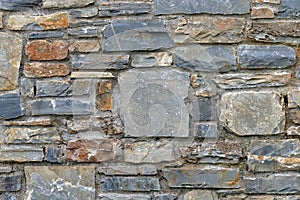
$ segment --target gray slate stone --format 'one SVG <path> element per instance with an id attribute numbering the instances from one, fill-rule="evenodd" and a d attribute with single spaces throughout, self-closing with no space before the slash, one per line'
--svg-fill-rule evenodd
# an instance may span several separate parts
<path id="1" fill-rule="evenodd" d="M 40 162 L 43 160 L 44 156 L 43 147 L 39 147 L 27 145 L 26 146 L 20 145 L 11 145 L 7 146 L 5 145 L 1 145 L 0 154 L 0 161 L 3 162 L 21 162 Z"/>
<path id="2" fill-rule="evenodd" d="M 174 194 L 155 194 L 152 198 L 152 200 L 176 200 L 177 198 L 178 197 Z"/>
<path id="3" fill-rule="evenodd" d="M 133 165 L 121 163 L 119 164 L 109 164 L 105 166 L 98 167 L 98 171 L 100 174 L 111 175 L 153 175 L 157 174 L 157 170 L 155 166 L 147 164 L 148 165 Z"/>
<path id="4" fill-rule="evenodd" d="M 103 40 L 101 46 L 103 51 L 125 51 L 148 50 L 154 50 L 164 48 L 171 48 L 174 44 L 173 40 L 171 39 L 165 29 L 163 21 L 159 20 L 147 20 L 143 21 L 131 20 L 118 20 L 113 22 L 110 24 L 105 26 L 103 30 Z"/>
<path id="5" fill-rule="evenodd" d="M 19 117 L 23 115 L 22 112 L 20 102 L 20 95 L 15 93 L 16 94 L 8 94 L 0 95 L 0 118 L 9 119 L 11 119 Z"/>
<path id="6" fill-rule="evenodd" d="M 118 81 L 119 80 L 121 94 L 121 114 L 124 120 L 125 130 L 126 137 L 165 137 L 187 137 L 189 120 L 188 111 L 184 101 L 187 95 L 190 82 L 189 81 L 189 74 L 187 73 L 171 69 L 157 69 L 153 70 L 149 69 L 133 69 L 120 74 Z"/>
<path id="7" fill-rule="evenodd" d="M 299 18 L 300 16 L 300 1 L 298 0 L 281 0 L 279 9 L 278 13 L 278 17 L 281 18 Z"/>
<path id="8" fill-rule="evenodd" d="M 214 99 L 210 98 L 197 98 L 192 102 L 190 115 L 192 116 L 192 120 L 195 121 L 207 121 L 216 120 L 216 107 L 215 109 L 216 102 Z"/>
<path id="9" fill-rule="evenodd" d="M 173 57 L 171 53 L 167 52 L 159 52 L 157 53 L 139 54 L 132 55 L 131 58 L 131 66 L 139 68 L 138 67 L 142 68 L 149 67 L 162 67 L 171 66 L 173 62 Z"/>
<path id="10" fill-rule="evenodd" d="M 34 95 L 34 84 L 32 80 L 33 79 L 23 78 L 21 80 L 21 95 L 27 97 L 33 97 Z"/>
<path id="11" fill-rule="evenodd" d="M 150 13 L 151 11 L 151 5 L 152 4 L 140 2 L 142 3 L 136 2 L 121 2 L 123 3 L 119 3 L 101 4 L 99 7 L 99 16 L 104 17 L 102 16 L 107 16 L 126 15 L 134 15 Z"/>
<path id="12" fill-rule="evenodd" d="M 240 64 L 242 68 L 249 69 L 272 68 L 286 68 L 295 64 L 296 62 L 296 54 L 293 48 L 281 45 L 266 46 L 254 45 L 242 45 L 238 47 L 239 64 Z"/>
<path id="13" fill-rule="evenodd" d="M 236 52 L 235 48 L 231 46 L 207 45 L 189 45 L 187 46 L 174 48 L 172 51 L 174 54 L 174 65 L 180 68 L 186 69 L 194 71 L 200 71 L 209 72 L 214 71 L 227 72 L 232 70 L 236 70 L 236 60 L 235 56 Z"/>
<path id="14" fill-rule="evenodd" d="M 101 179 L 101 190 L 104 191 L 133 191 L 138 192 L 136 191 L 142 192 L 159 191 L 160 189 L 159 179 L 158 178 L 146 177 L 107 177 Z"/>
<path id="15" fill-rule="evenodd" d="M 142 194 L 125 194 L 111 193 L 107 193 L 105 194 L 101 194 L 99 195 L 97 200 L 150 200 L 152 199 L 150 195 Z"/>
<path id="16" fill-rule="evenodd" d="M 69 13 L 71 17 L 76 18 L 88 18 L 93 17 L 97 15 L 98 15 L 98 8 L 94 7 L 90 7 L 88 8 L 81 8 L 72 10 L 71 9 Z"/>
<path id="17" fill-rule="evenodd" d="M 300 80 L 300 67 L 298 67 L 296 73 L 296 78 Z"/>
<path id="18" fill-rule="evenodd" d="M 43 0 L 43 8 L 67 8 L 78 7 L 82 7 L 86 6 L 95 2 L 95 0 L 62 0 Z"/>
<path id="19" fill-rule="evenodd" d="M 19 175 L 13 175 L 9 176 L 0 176 L 0 192 L 8 192 L 19 191 L 21 188 L 21 176 Z"/>
<path id="20" fill-rule="evenodd" d="M 211 123 L 197 123 L 195 126 L 195 136 L 196 138 L 205 139 L 210 139 L 217 138 L 218 136 L 218 128 L 217 123 L 213 123 L 215 122 Z"/>
<path id="21" fill-rule="evenodd" d="M 40 4 L 42 0 L 0 0 L 0 9 L 4 10 L 13 11 L 26 10 L 38 5 L 39 4 Z"/>
<path id="22" fill-rule="evenodd" d="M 202 13 L 213 14 L 245 14 L 250 12 L 250 1 L 248 0 L 229 0 L 225 1 L 213 0 L 208 1 L 204 0 L 196 0 L 198 1 L 190 0 L 154 0 L 154 9 L 155 15 L 166 14 L 177 14 L 181 13 L 188 14 L 198 14 Z"/>
<path id="23" fill-rule="evenodd" d="M 36 97 L 41 97 L 66 96 L 70 96 L 72 93 L 71 85 L 70 81 L 43 81 L 37 80 L 36 83 Z"/>
<path id="24" fill-rule="evenodd" d="M 44 31 L 42 32 L 32 32 L 28 34 L 28 38 L 31 39 L 39 39 L 54 38 L 60 38 L 64 36 L 64 32 L 56 31 Z"/>
<path id="25" fill-rule="evenodd" d="M 300 191 L 300 175 L 298 174 L 294 174 L 290 173 L 292 174 L 273 174 L 268 176 L 260 177 L 244 177 L 245 191 L 246 193 L 255 194 L 298 194 Z"/>
<path id="26" fill-rule="evenodd" d="M 51 147 L 47 147 L 45 153 L 45 160 L 52 163 L 58 163 L 62 162 L 62 152 L 61 148 Z"/>
<path id="27" fill-rule="evenodd" d="M 85 38 L 83 37 L 89 38 L 96 37 L 100 37 L 100 35 L 101 29 L 98 27 L 77 27 L 79 28 L 75 27 L 77 28 L 72 28 L 68 29 L 68 33 L 70 36 L 74 36 L 80 38 Z"/>

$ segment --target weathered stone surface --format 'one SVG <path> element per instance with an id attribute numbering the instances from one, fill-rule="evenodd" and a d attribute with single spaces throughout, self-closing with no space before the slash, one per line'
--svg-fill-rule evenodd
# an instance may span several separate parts
<path id="1" fill-rule="evenodd" d="M 64 41 L 52 41 L 52 42 L 45 40 L 35 40 L 33 41 L 28 43 L 25 48 L 26 48 L 26 54 L 30 60 L 39 60 L 43 61 L 54 60 L 61 60 L 65 59 L 68 55 L 68 44 Z"/>
<path id="2" fill-rule="evenodd" d="M 166 194 L 155 194 L 152 196 L 152 200 L 175 200 L 177 199 L 177 195 L 173 194 L 168 194 L 168 193 Z"/>
<path id="3" fill-rule="evenodd" d="M 10 176 L 0 176 L 0 191 L 3 192 L 8 192 L 19 191 L 21 188 L 21 176 L 19 175 L 12 175 Z"/>
<path id="4" fill-rule="evenodd" d="M 26 118 L 26 120 L 21 120 L 11 121 L 13 120 L 3 122 L 4 125 L 9 126 L 48 126 L 52 125 L 53 121 L 52 118 L 48 117 L 42 117 L 38 118 L 30 117 L 31 118 Z"/>
<path id="5" fill-rule="evenodd" d="M 72 85 L 71 88 L 72 92 L 72 96 L 86 96 L 90 94 L 91 87 L 93 87 L 92 84 L 92 80 L 86 79 L 88 80 L 80 80 L 82 79 L 76 80 L 76 79 L 72 81 Z"/>
<path id="6" fill-rule="evenodd" d="M 60 38 L 64 36 L 65 34 L 64 32 L 58 31 L 45 31 L 41 32 L 32 32 L 28 34 L 28 38 L 31 39 L 40 39 L 55 38 Z"/>
<path id="7" fill-rule="evenodd" d="M 236 134 L 241 136 L 258 135 L 276 135 L 283 132 L 285 123 L 285 113 L 283 109 L 283 103 L 280 94 L 275 92 L 266 92 L 262 91 L 258 92 L 250 91 L 242 91 L 238 92 L 232 92 L 224 93 L 221 98 L 220 107 L 220 111 L 221 111 L 219 119 L 223 124 L 226 127 L 232 131 Z"/>
<path id="8" fill-rule="evenodd" d="M 34 100 L 31 105 L 32 107 L 32 115 L 83 115 L 90 114 L 92 111 L 92 106 L 90 102 L 84 102 L 80 100 L 74 99 L 65 98 L 63 99 L 55 98 L 57 99 L 46 99 Z"/>
<path id="9" fill-rule="evenodd" d="M 250 150 L 247 155 L 247 163 L 250 170 L 256 172 L 272 172 L 280 170 L 300 170 L 300 144 L 299 140 L 291 139 L 287 140 L 275 140 L 271 141 L 267 140 L 256 140 L 252 141 L 249 148 Z"/>
<path id="10" fill-rule="evenodd" d="M 42 161 L 44 157 L 44 155 L 43 148 L 41 147 L 32 146 L 26 145 L 27 146 L 19 145 L 14 145 L 16 146 L 8 145 L 10 146 L 1 145 L 0 154 L 0 161 L 3 162 L 35 162 Z"/>
<path id="11" fill-rule="evenodd" d="M 98 78 L 96 79 L 101 78 L 115 78 L 115 76 L 110 72 L 90 72 L 80 71 L 78 72 L 73 72 L 71 73 L 71 77 L 72 79 L 83 78 Z"/>
<path id="12" fill-rule="evenodd" d="M 298 194 L 300 189 L 300 175 L 298 174 L 273 174 L 268 176 L 262 177 L 244 177 L 245 191 L 247 193 L 254 194 L 258 194 L 262 193 L 267 194 Z"/>
<path id="13" fill-rule="evenodd" d="M 99 16 L 107 16 L 126 15 L 134 15 L 150 13 L 151 11 L 151 4 L 147 3 L 139 2 L 124 2 L 118 3 L 112 2 L 114 3 L 104 3 L 100 4 L 99 9 Z"/>
<path id="14" fill-rule="evenodd" d="M 281 18 L 299 18 L 300 16 L 300 1 L 298 0 L 281 0 L 281 1 L 278 13 L 278 17 Z"/>
<path id="15" fill-rule="evenodd" d="M 69 26 L 69 17 L 68 13 L 64 12 L 60 12 L 62 13 L 55 13 L 50 15 L 38 16 L 13 15 L 9 16 L 8 21 L 7 28 L 10 30 L 50 30 L 66 28 Z"/>
<path id="16" fill-rule="evenodd" d="M 67 160 L 71 161 L 80 162 L 100 162 L 114 160 L 120 155 L 120 141 L 111 139 L 105 139 L 101 140 L 73 140 L 68 142 L 67 147 L 67 152 L 66 154 Z"/>
<path id="17" fill-rule="evenodd" d="M 273 73 L 259 73 L 253 74 L 245 73 L 235 74 L 231 74 L 217 75 L 213 80 L 220 88 L 225 89 L 235 89 L 250 88 L 269 87 L 273 87 L 284 86 L 290 83 L 291 79 L 291 73 L 285 72 L 275 72 Z"/>
<path id="18" fill-rule="evenodd" d="M 93 166 L 29 166 L 25 166 L 25 173 L 27 185 L 26 186 L 25 200 L 34 200 L 41 199 L 45 200 L 62 199 L 60 200 L 66 199 L 83 200 L 81 199 L 90 200 L 95 200 L 95 170 Z"/>
<path id="19" fill-rule="evenodd" d="M 176 19 L 169 21 L 168 29 L 172 37 L 176 43 L 236 43 L 240 42 L 244 40 L 244 33 L 246 26 L 246 20 L 242 18 L 222 17 L 217 17 L 190 16 L 186 17 L 177 17 Z"/>
<path id="20" fill-rule="evenodd" d="M 74 28 L 68 29 L 68 33 L 70 36 L 74 36 L 80 38 L 91 38 L 96 37 L 96 38 L 100 37 L 101 29 L 98 27 L 77 27 L 79 28 Z"/>
<path id="21" fill-rule="evenodd" d="M 159 178 L 145 177 L 107 177 L 101 179 L 101 190 L 104 191 L 136 191 L 143 192 L 156 191 L 160 190 Z"/>
<path id="22" fill-rule="evenodd" d="M 23 115 L 21 108 L 20 97 L 20 95 L 15 93 L 11 94 L 8 94 L 0 95 L 0 118 L 9 119 L 11 119 L 19 117 Z"/>
<path id="23" fill-rule="evenodd" d="M 79 40 L 75 41 L 70 45 L 69 50 L 72 52 L 85 52 L 83 53 L 90 52 L 96 52 L 100 50 L 100 44 L 98 40 Z"/>
<path id="24" fill-rule="evenodd" d="M 292 90 L 288 92 L 288 107 L 291 108 L 295 108 L 300 107 L 300 89 L 294 89 L 296 90 Z"/>
<path id="25" fill-rule="evenodd" d="M 188 46 L 174 48 L 172 51 L 174 54 L 174 65 L 180 68 L 196 71 L 218 71 L 225 72 L 236 69 L 236 57 L 235 59 L 236 52 L 235 48 L 230 46 L 225 46 L 215 45 L 211 46 L 203 45 L 186 45 Z"/>
<path id="26" fill-rule="evenodd" d="M 126 136 L 141 137 L 152 137 L 163 136 L 184 137 L 188 136 L 188 128 L 189 118 L 184 99 L 187 95 L 189 84 L 189 77 L 188 73 L 170 69 L 143 70 L 139 69 L 134 69 L 120 74 L 118 81 L 120 85 L 121 99 L 121 115 L 124 119 L 125 131 Z"/>
<path id="27" fill-rule="evenodd" d="M 109 20 L 100 18 L 96 19 L 95 18 L 91 19 L 73 19 L 70 24 L 70 28 L 79 28 L 81 27 L 85 29 L 88 28 L 98 28 L 100 33 L 101 33 L 103 26 L 109 24 Z M 100 34 L 99 35 L 100 38 Z"/>
<path id="28" fill-rule="evenodd" d="M 157 170 L 155 166 L 146 164 L 145 165 L 141 165 L 125 164 L 121 163 L 119 164 L 109 164 L 99 167 L 98 166 L 98 171 L 100 174 L 111 175 L 155 175 L 157 174 Z"/>
<path id="29" fill-rule="evenodd" d="M 80 69 L 84 70 L 91 69 L 95 70 L 96 69 L 124 69 L 128 67 L 129 59 L 130 58 L 129 54 L 111 54 L 93 53 L 89 53 L 91 54 L 86 54 L 72 55 L 70 56 L 73 68 L 76 69 Z"/>
<path id="30" fill-rule="evenodd" d="M 0 12 L 0 29 L 3 28 L 3 12 Z"/>
<path id="31" fill-rule="evenodd" d="M 105 80 L 106 81 L 102 80 L 98 85 L 97 90 L 97 106 L 98 110 L 105 111 L 107 111 L 112 110 L 113 106 L 112 92 L 112 88 L 113 86 L 111 81 Z"/>
<path id="32" fill-rule="evenodd" d="M 215 104 L 216 106 L 216 102 L 214 99 L 210 98 L 197 98 L 192 102 L 191 107 L 190 115 L 191 115 L 193 121 L 207 121 L 216 120 L 217 116 L 216 115 L 216 109 Z"/>
<path id="33" fill-rule="evenodd" d="M 70 15 L 74 18 L 88 18 L 93 17 L 97 15 L 98 15 L 98 8 L 96 7 L 90 7 L 86 8 L 81 8 L 75 9 L 70 11 Z"/>
<path id="34" fill-rule="evenodd" d="M 223 197 L 222 200 L 299 200 L 300 196 L 296 195 L 291 195 L 293 196 L 287 195 L 282 196 L 272 195 L 254 195 L 226 195 L 226 197 Z"/>
<path id="35" fill-rule="evenodd" d="M 45 161 L 47 161 L 53 163 L 61 163 L 63 158 L 62 158 L 64 153 L 61 148 L 51 147 L 46 147 L 45 150 Z"/>
<path id="36" fill-rule="evenodd" d="M 83 0 L 85 1 L 79 0 L 43 0 L 43 8 L 65 8 L 78 7 L 82 7 L 86 6 L 95 2 L 95 0 Z"/>
<path id="37" fill-rule="evenodd" d="M 300 126 L 292 126 L 290 127 L 289 127 L 287 131 L 287 135 L 296 135 L 300 136 Z"/>
<path id="38" fill-rule="evenodd" d="M 210 139 L 217 138 L 218 136 L 218 128 L 217 123 L 212 122 L 208 122 L 206 123 L 197 123 L 195 126 L 195 137 L 197 138 L 206 139 L 204 138 Z"/>
<path id="39" fill-rule="evenodd" d="M 36 62 L 32 63 L 26 63 L 24 66 L 24 73 L 26 77 L 35 78 L 46 78 L 60 76 L 67 76 L 70 72 L 70 68 L 66 64 L 60 63 L 43 63 Z"/>
<path id="40" fill-rule="evenodd" d="M 34 95 L 34 83 L 32 79 L 26 78 L 22 77 L 24 78 L 21 78 L 21 96 L 28 97 L 33 97 Z"/>
<path id="41" fill-rule="evenodd" d="M 103 30 L 103 40 L 101 46 L 103 51 L 124 51 L 147 50 L 154 50 L 164 48 L 168 48 L 172 47 L 174 43 L 166 31 L 163 21 L 157 20 L 147 20 L 142 21 L 130 20 L 120 20 L 118 21 L 114 21 L 110 24 L 105 26 Z"/>
<path id="42" fill-rule="evenodd" d="M 295 124 L 300 124 L 300 110 L 294 109 L 290 110 L 289 113 L 290 117 Z"/>
<path id="43" fill-rule="evenodd" d="M 280 1 L 282 0 L 254 0 L 251 2 L 256 3 L 265 3 L 276 4 L 280 4 Z"/>
<path id="44" fill-rule="evenodd" d="M 1 67 L 0 74 L 0 90 L 11 90 L 15 89 L 18 83 L 19 71 L 20 64 L 22 55 L 22 40 L 20 36 L 12 33 L 2 33 L 1 31 L 0 36 L 0 69 Z M 13 45 L 14 43 L 14 48 L 10 48 L 12 43 Z"/>
<path id="45" fill-rule="evenodd" d="M 272 68 L 286 68 L 295 64 L 296 62 L 296 55 L 295 50 L 291 48 L 286 46 L 280 45 L 265 46 L 255 45 L 240 45 L 238 48 L 238 54 L 239 58 L 238 58 L 240 66 L 245 69 L 249 69 Z"/>
<path id="46" fill-rule="evenodd" d="M 1 174 L 5 173 L 9 173 L 13 171 L 13 170 L 12 166 L 0 166 L 0 172 Z"/>
<path id="47" fill-rule="evenodd" d="M 69 96 L 72 94 L 72 90 L 70 81 L 43 81 L 37 80 L 36 83 L 36 97 L 60 96 Z"/>
<path id="48" fill-rule="evenodd" d="M 213 200 L 218 199 L 217 194 L 214 192 L 207 190 L 193 190 L 185 194 L 184 195 L 182 200 Z"/>
<path id="49" fill-rule="evenodd" d="M 254 19 L 267 19 L 274 18 L 275 14 L 274 16 L 274 9 L 273 9 L 269 7 L 265 7 L 259 6 L 257 7 L 253 7 L 251 10 L 251 17 Z"/>
<path id="50" fill-rule="evenodd" d="M 152 199 L 150 195 L 142 194 L 126 194 L 110 193 L 104 193 L 106 194 L 101 194 L 99 195 L 97 200 L 119 200 L 123 199 L 130 200 L 150 200 Z"/>
<path id="51" fill-rule="evenodd" d="M 209 2 L 204 0 L 192 1 L 194 0 L 168 0 L 170 1 L 162 0 L 154 0 L 154 11 L 156 15 L 165 14 L 198 14 L 202 13 L 215 14 L 245 14 L 250 12 L 250 0 L 232 0 L 226 1 L 210 0 Z"/>
<path id="52" fill-rule="evenodd" d="M 296 78 L 299 79 L 300 79 L 300 67 L 298 67 L 296 73 Z"/>
<path id="53" fill-rule="evenodd" d="M 40 5 L 41 0 L 8 0 L 1 0 L 0 3 L 0 9 L 5 10 L 11 11 L 26 10 L 38 5 L 39 3 Z"/>
<path id="54" fill-rule="evenodd" d="M 240 173 L 239 169 L 235 168 L 225 168 L 221 167 L 205 166 L 207 167 L 199 168 L 192 167 L 163 169 L 163 176 L 166 180 L 169 187 L 174 188 L 232 188 L 240 188 Z"/>
<path id="55" fill-rule="evenodd" d="M 136 54 L 132 56 L 131 57 L 131 66 L 136 67 L 167 67 L 172 65 L 173 61 L 173 57 L 171 53 L 165 52 L 160 52 L 158 53 L 140 54 Z"/>

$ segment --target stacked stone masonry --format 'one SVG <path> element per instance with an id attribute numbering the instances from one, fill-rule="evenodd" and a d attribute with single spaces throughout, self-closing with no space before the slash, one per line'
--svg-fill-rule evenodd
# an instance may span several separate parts
<path id="1" fill-rule="evenodd" d="M 9 200 L 212 200 L 300 200 L 300 0 L 95 0 L 0 0 L 0 199 Z"/>

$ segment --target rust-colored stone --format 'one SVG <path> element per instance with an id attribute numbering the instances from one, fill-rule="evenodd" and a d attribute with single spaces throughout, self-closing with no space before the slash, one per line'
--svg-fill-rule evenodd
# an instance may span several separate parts
<path id="1" fill-rule="evenodd" d="M 29 42 L 26 46 L 26 54 L 30 60 L 40 60 L 44 61 L 49 60 L 61 60 L 65 59 L 68 55 L 68 46 L 66 42 L 64 41 L 56 41 L 38 40 L 34 40 L 36 41 Z"/>
<path id="2" fill-rule="evenodd" d="M 67 76 L 70 72 L 70 68 L 65 64 L 59 63 L 40 63 L 37 62 L 33 63 L 26 63 L 24 67 L 24 73 L 26 77 L 37 78 L 45 78 L 57 76 Z"/>
<path id="3" fill-rule="evenodd" d="M 45 17 L 41 17 L 37 19 L 38 24 L 45 30 L 54 29 L 67 28 L 69 25 L 69 15 L 66 13 L 57 13 L 59 14 L 50 15 Z"/>
<path id="4" fill-rule="evenodd" d="M 98 94 L 99 94 L 97 98 L 97 106 L 99 110 L 103 111 L 107 111 L 112 109 L 112 98 L 111 94 L 112 88 L 112 83 L 109 81 L 101 81 L 98 87 Z"/>
<path id="5" fill-rule="evenodd" d="M 251 12 L 251 16 L 253 19 L 268 18 L 274 18 L 274 12 L 271 8 L 267 7 L 254 7 Z"/>

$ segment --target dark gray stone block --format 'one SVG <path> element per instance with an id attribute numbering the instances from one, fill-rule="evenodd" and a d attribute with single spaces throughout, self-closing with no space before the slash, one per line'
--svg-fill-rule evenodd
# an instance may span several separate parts
<path id="1" fill-rule="evenodd" d="M 299 79 L 300 79 L 300 67 L 298 67 L 296 73 L 296 78 Z"/>
<path id="2" fill-rule="evenodd" d="M 89 38 L 94 37 L 100 37 L 100 28 L 98 27 L 80 27 L 78 28 L 74 28 L 68 29 L 68 34 L 71 36 L 79 37 L 80 38 L 85 37 Z"/>
<path id="3" fill-rule="evenodd" d="M 28 38 L 31 39 L 38 39 L 53 38 L 59 38 L 64 36 L 64 32 L 56 31 L 45 31 L 43 32 L 33 32 L 28 34 Z"/>
<path id="4" fill-rule="evenodd" d="M 36 97 L 43 97 L 64 96 L 69 96 L 72 94 L 72 90 L 70 81 L 37 81 L 36 84 Z"/>
<path id="5" fill-rule="evenodd" d="M 193 101 L 192 105 L 191 114 L 193 122 L 194 121 L 207 121 L 216 120 L 216 111 L 215 104 L 216 104 L 215 100 L 214 100 L 210 98 L 197 98 L 197 99 Z"/>
<path id="6" fill-rule="evenodd" d="M 278 13 L 278 17 L 281 18 L 299 18 L 300 16 L 300 0 L 281 0 L 279 9 Z"/>
<path id="7" fill-rule="evenodd" d="M 199 123 L 195 125 L 195 134 L 196 138 L 202 138 L 200 139 L 209 138 L 217 138 L 218 136 L 217 123 Z"/>
<path id="8" fill-rule="evenodd" d="M 8 192 L 19 191 L 21 188 L 21 176 L 19 175 L 13 175 L 9 176 L 1 176 L 0 179 L 0 191 L 3 192 Z"/>
<path id="9" fill-rule="evenodd" d="M 94 7 L 90 7 L 92 8 L 83 8 L 75 9 L 70 11 L 70 15 L 74 18 L 89 18 L 97 15 L 98 13 L 98 8 Z"/>
<path id="10" fill-rule="evenodd" d="M 0 9 L 4 10 L 13 11 L 24 10 L 29 9 L 35 6 L 36 6 L 42 2 L 42 0 L 0 0 Z"/>
<path id="11" fill-rule="evenodd" d="M 18 94 L 6 94 L 0 96 L 0 118 L 9 119 L 17 118 L 18 117 L 22 116 L 22 114 L 20 102 L 20 95 Z"/>
<path id="12" fill-rule="evenodd" d="M 145 14 L 151 12 L 151 4 L 147 3 L 138 3 L 132 2 L 134 3 L 128 2 L 121 3 L 102 4 L 101 4 L 99 8 L 99 16 L 107 16 L 126 15 L 130 15 Z"/>

